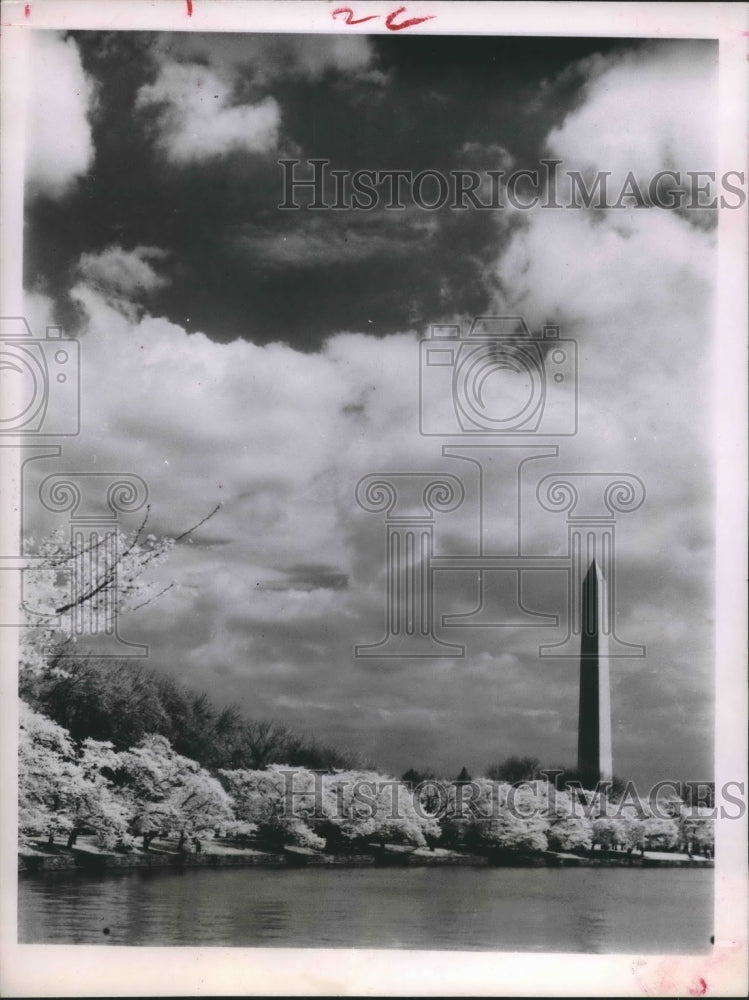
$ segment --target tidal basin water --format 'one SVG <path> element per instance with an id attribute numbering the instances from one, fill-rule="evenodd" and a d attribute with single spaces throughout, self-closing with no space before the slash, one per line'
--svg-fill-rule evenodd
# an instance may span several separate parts
<path id="1" fill-rule="evenodd" d="M 252 869 L 134 870 L 101 874 L 63 872 L 19 877 L 18 939 L 23 943 L 99 943 L 107 945 L 345 947 L 520 951 L 626 952 L 700 952 L 709 950 L 712 931 L 713 871 L 696 869 L 598 868 L 453 868 L 380 868 Z"/>

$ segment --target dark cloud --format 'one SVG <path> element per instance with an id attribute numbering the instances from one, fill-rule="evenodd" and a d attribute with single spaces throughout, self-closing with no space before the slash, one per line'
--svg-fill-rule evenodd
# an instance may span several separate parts
<path id="1" fill-rule="evenodd" d="M 335 567 L 317 564 L 299 564 L 280 571 L 283 575 L 282 579 L 261 581 L 259 585 L 261 589 L 281 591 L 286 590 L 301 590 L 306 591 L 320 589 L 341 590 L 346 588 L 348 584 L 348 575 Z"/>
<path id="2" fill-rule="evenodd" d="M 370 220 L 365 213 L 345 213 L 345 225 L 335 213 L 279 213 L 283 176 L 276 160 L 284 151 L 304 159 L 322 155 L 337 169 L 464 169 L 494 166 L 504 147 L 525 166 L 532 166 L 548 123 L 541 111 L 529 117 L 526 105 L 542 82 L 579 56 L 610 50 L 617 43 L 601 40 L 382 38 L 327 36 L 158 35 L 86 32 L 72 34 L 81 51 L 83 66 L 98 88 L 98 107 L 93 120 L 94 167 L 63 200 L 36 199 L 30 206 L 25 265 L 36 287 L 57 299 L 59 318 L 70 325 L 81 320 L 66 298 L 71 272 L 82 253 L 96 254 L 114 244 L 129 250 L 141 245 L 169 251 L 168 283 L 149 299 L 151 311 L 222 342 L 239 336 L 260 343 L 281 339 L 309 351 L 333 331 L 363 329 L 378 336 L 431 321 L 446 310 L 476 312 L 487 307 L 486 268 L 496 252 L 496 224 L 488 214 L 414 211 Z M 186 116 L 202 104 L 193 99 L 195 77 L 220 81 L 220 101 L 223 118 L 206 119 L 211 128 L 192 128 Z M 263 133 L 240 149 L 242 115 Z M 279 108 L 277 145 L 273 145 L 271 110 L 267 100 Z M 177 163 L 164 158 L 164 149 L 176 149 Z M 163 118 L 171 100 L 175 114 Z"/>

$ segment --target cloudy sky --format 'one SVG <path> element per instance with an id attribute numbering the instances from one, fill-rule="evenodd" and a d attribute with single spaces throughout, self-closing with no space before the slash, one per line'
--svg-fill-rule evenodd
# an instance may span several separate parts
<path id="1" fill-rule="evenodd" d="M 474 774 L 511 753 L 533 754 L 546 762 L 575 762 L 578 670 L 574 660 L 538 658 L 538 644 L 563 639 L 564 629 L 454 629 L 442 638 L 466 645 L 465 658 L 356 659 L 352 649 L 384 635 L 386 571 L 383 515 L 362 512 L 354 500 L 355 483 L 367 473 L 441 470 L 463 477 L 467 501 L 434 523 L 438 554 L 476 552 L 476 478 L 469 463 L 441 456 L 442 439 L 419 434 L 419 341 L 432 323 L 464 322 L 481 313 L 522 315 L 534 331 L 551 322 L 578 345 L 579 430 L 575 437 L 540 440 L 559 446 L 559 457 L 536 460 L 521 484 L 525 552 L 562 555 L 566 544 L 565 515 L 541 512 L 534 500 L 537 480 L 559 471 L 633 473 L 646 485 L 646 503 L 617 522 L 617 629 L 621 639 L 646 645 L 647 657 L 611 661 L 615 772 L 642 782 L 664 777 L 699 779 L 711 776 L 713 693 L 713 495 L 709 396 L 716 230 L 711 213 L 653 208 L 469 211 L 278 211 L 284 194 L 280 158 L 327 158 L 334 169 L 532 170 L 543 156 L 562 159 L 565 170 L 608 170 L 620 184 L 629 170 L 645 182 L 661 169 L 715 170 L 716 46 L 708 42 L 522 38 L 64 33 L 33 33 L 24 259 L 28 317 L 37 331 L 56 321 L 81 342 L 82 427 L 54 469 L 137 472 L 149 483 L 152 531 L 178 534 L 221 501 L 221 511 L 158 572 L 178 584 L 158 602 L 122 620 L 123 636 L 150 644 L 150 662 L 217 698 L 347 748 L 396 773 L 425 765 L 450 775 L 465 764 Z M 439 574 L 438 614 L 468 610 L 478 602 L 475 573 Z M 536 610 L 565 616 L 563 575 L 524 575 L 525 596 Z M 514 541 L 517 531 L 511 503 L 494 512 L 496 535 Z M 517 469 L 506 463 L 498 473 L 511 498 Z"/>

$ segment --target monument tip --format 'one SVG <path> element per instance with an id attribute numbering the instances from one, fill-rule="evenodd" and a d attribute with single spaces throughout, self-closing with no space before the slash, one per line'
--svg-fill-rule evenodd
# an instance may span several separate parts
<path id="1" fill-rule="evenodd" d="M 586 577 L 595 577 L 597 581 L 603 581 L 605 578 L 602 567 L 595 557 L 591 559 L 586 575 Z"/>

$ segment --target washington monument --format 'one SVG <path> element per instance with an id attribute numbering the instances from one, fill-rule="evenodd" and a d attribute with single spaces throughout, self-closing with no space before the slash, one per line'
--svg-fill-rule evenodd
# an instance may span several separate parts
<path id="1" fill-rule="evenodd" d="M 607 582 L 595 558 L 590 565 L 582 585 L 581 603 L 582 617 L 580 662 L 578 749 L 578 771 L 581 777 L 595 782 L 609 780 L 612 776 L 612 749 L 608 633 L 611 629 L 604 611 L 608 606 Z"/>

